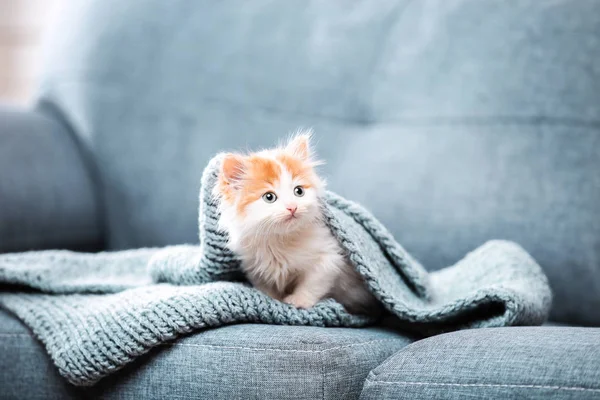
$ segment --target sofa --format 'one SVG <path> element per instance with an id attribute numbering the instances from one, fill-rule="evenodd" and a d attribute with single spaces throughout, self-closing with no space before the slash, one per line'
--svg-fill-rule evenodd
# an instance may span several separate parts
<path id="1" fill-rule="evenodd" d="M 450 265 L 490 238 L 517 241 L 537 260 L 546 273 L 555 296 L 549 322 L 544 326 L 460 330 L 426 338 L 407 333 L 390 321 L 359 329 L 240 324 L 196 332 L 159 348 L 91 387 L 74 387 L 59 375 L 40 342 L 14 315 L 0 309 L 0 397 L 8 399 L 142 398 L 279 399 L 449 399 L 478 398 L 599 399 L 600 390 L 600 3 L 594 0 L 540 0 L 306 1 L 82 0 L 68 4 L 51 30 L 35 95 L 28 109 L 3 106 L 0 112 L 0 252 L 12 252 L 57 248 L 85 251 L 117 250 L 197 242 L 198 185 L 204 164 L 218 151 L 266 148 L 301 126 L 314 128 L 317 154 L 328 163 L 321 170 L 332 190 L 365 206 L 431 271 Z"/>

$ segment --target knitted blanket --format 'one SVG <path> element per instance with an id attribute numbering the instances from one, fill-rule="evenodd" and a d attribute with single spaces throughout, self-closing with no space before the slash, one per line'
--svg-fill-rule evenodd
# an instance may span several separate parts
<path id="1" fill-rule="evenodd" d="M 308 310 L 298 309 L 270 298 L 244 282 L 237 257 L 226 248 L 227 236 L 217 229 L 218 211 L 216 201 L 211 195 L 221 158 L 217 155 L 203 172 L 200 196 L 199 230 L 201 244 L 92 254 L 57 251 L 32 252 L 0 255 L 0 304 L 23 320 L 42 342 L 62 375 L 75 385 L 90 385 L 121 368 L 159 344 L 196 330 L 243 322 L 274 324 L 359 327 L 374 323 L 374 316 L 349 315 L 342 306 L 332 300 L 325 300 Z M 430 274 L 397 243 L 381 223 L 360 206 L 330 192 L 322 199 L 327 224 L 370 289 L 388 312 L 404 327 L 430 335 L 456 329 L 540 324 L 546 319 L 551 301 L 551 292 L 546 278 L 538 264 L 518 245 L 505 241 L 489 241 L 452 266 Z"/>

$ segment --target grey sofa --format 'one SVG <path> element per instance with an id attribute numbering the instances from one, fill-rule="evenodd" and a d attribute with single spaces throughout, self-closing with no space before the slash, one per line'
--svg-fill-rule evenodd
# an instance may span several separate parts
<path id="1" fill-rule="evenodd" d="M 40 344 L 18 319 L 0 309 L 0 398 L 223 398 L 450 399 L 467 398 L 600 398 L 600 327 L 600 282 L 600 2 L 593 0 L 551 1 L 528 0 L 384 1 L 254 1 L 250 2 L 84 0 L 70 3 L 53 32 L 33 108 L 27 110 L 3 109 L 0 113 L 0 252 L 53 248 L 108 250 L 197 242 L 197 195 L 202 167 L 218 150 L 267 147 L 296 127 L 313 127 L 329 188 L 368 207 L 421 262 L 432 270 L 448 265 L 490 238 L 511 239 L 529 251 L 546 271 L 555 294 L 550 326 L 468 330 L 420 339 L 383 325 L 364 329 L 273 326 L 245 324 L 198 332 L 155 351 L 89 389 L 71 386 L 60 377 Z"/>

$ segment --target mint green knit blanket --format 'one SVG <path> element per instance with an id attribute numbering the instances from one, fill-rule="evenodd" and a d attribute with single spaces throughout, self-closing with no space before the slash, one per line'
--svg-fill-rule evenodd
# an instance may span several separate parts
<path id="1" fill-rule="evenodd" d="M 374 317 L 350 315 L 334 300 L 325 300 L 308 310 L 301 310 L 272 299 L 244 283 L 237 257 L 226 248 L 227 236 L 217 229 L 218 210 L 211 193 L 221 158 L 217 155 L 203 172 L 199 216 L 200 244 L 93 254 L 58 251 L 32 252 L 0 255 L 0 304 L 23 320 L 43 344 L 62 375 L 75 385 L 90 385 L 121 368 L 161 343 L 190 332 L 228 324 L 245 322 L 275 324 L 360 327 L 377 322 Z M 518 245 L 505 241 L 491 241 L 476 249 L 454 265 L 430 274 L 399 245 L 381 223 L 360 206 L 328 192 L 323 200 L 327 223 L 370 289 L 388 311 L 398 319 L 399 325 L 428 335 L 457 329 L 542 324 L 548 316 L 551 294 L 547 279 L 538 264 Z"/>

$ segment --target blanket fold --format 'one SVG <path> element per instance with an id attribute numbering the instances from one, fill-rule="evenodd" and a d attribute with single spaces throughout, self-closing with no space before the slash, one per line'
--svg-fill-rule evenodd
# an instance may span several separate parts
<path id="1" fill-rule="evenodd" d="M 75 385 L 90 385 L 119 369 L 161 343 L 196 330 L 243 322 L 300 325 L 359 327 L 377 322 L 375 316 L 349 315 L 341 305 L 332 300 L 322 301 L 310 310 L 301 310 L 272 299 L 245 283 L 238 259 L 227 247 L 227 235 L 217 229 L 218 207 L 211 193 L 222 157 L 218 155 L 209 163 L 202 176 L 199 219 L 200 244 L 90 254 L 61 251 L 46 251 L 0 255 L 0 304 L 23 320 L 43 343 L 62 375 Z M 459 329 L 519 325 L 540 325 L 547 317 L 551 302 L 551 293 L 547 279 L 538 265 L 520 246 L 508 241 L 491 241 L 476 249 L 454 265 L 429 274 L 392 236 L 381 223 L 359 205 L 328 192 L 322 200 L 327 224 L 370 289 L 386 310 L 405 326 L 428 335 Z"/>

